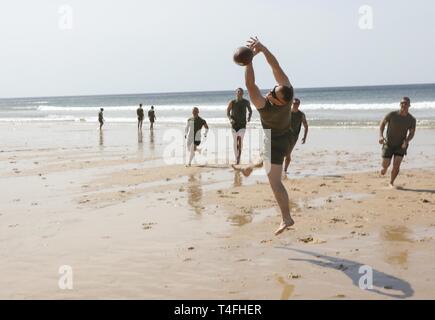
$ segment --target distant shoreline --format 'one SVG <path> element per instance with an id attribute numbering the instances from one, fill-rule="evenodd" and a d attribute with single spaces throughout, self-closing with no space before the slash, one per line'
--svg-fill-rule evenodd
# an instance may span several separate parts
<path id="1" fill-rule="evenodd" d="M 225 93 L 232 92 L 235 90 L 231 89 L 226 89 L 228 90 L 200 91 L 180 91 L 158 92 L 136 93 L 129 93 L 91 94 L 63 95 L 56 95 L 50 96 L 46 95 L 38 96 L 7 97 L 0 97 L 0 101 L 3 100 L 36 99 L 53 98 L 61 98 L 84 97 L 95 97 L 124 96 L 124 97 L 131 96 L 142 96 L 165 95 L 195 94 Z M 305 91 L 320 90 L 347 89 L 355 89 L 359 88 L 364 89 L 373 88 L 371 89 L 380 88 L 403 87 L 409 87 L 426 86 L 428 87 L 435 86 L 435 83 L 413 83 L 411 84 L 396 84 L 374 85 L 346 86 L 315 87 L 295 87 L 295 90 L 301 90 Z M 266 91 L 270 89 L 261 89 L 261 91 Z"/>

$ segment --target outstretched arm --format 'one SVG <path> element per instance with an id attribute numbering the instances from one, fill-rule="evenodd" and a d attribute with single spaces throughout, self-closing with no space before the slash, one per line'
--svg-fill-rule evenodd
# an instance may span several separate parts
<path id="1" fill-rule="evenodd" d="M 265 107 L 266 100 L 261 94 L 260 90 L 256 84 L 255 81 L 255 75 L 252 62 L 246 66 L 245 73 L 245 82 L 250 98 L 251 101 L 257 109 L 261 109 Z"/>
<path id="2" fill-rule="evenodd" d="M 277 84 L 290 87 L 291 85 L 289 79 L 282 69 L 278 61 L 274 55 L 259 41 L 257 37 L 251 37 L 251 40 L 247 42 L 249 46 L 254 52 L 254 54 L 258 54 L 259 52 L 263 53 L 268 63 L 271 67 Z"/>

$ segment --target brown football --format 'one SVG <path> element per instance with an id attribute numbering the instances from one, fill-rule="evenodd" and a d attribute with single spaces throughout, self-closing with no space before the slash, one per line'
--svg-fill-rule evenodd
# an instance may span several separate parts
<path id="1" fill-rule="evenodd" d="M 250 48 L 246 47 L 239 47 L 235 52 L 233 58 L 235 63 L 241 66 L 245 66 L 252 62 L 253 56 L 254 56 L 253 52 Z"/>

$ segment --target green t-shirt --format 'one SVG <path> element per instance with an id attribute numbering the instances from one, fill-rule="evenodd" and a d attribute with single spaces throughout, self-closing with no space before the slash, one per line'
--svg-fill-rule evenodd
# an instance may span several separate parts
<path id="1" fill-rule="evenodd" d="M 416 119 L 409 113 L 405 116 L 401 116 L 399 111 L 394 111 L 387 114 L 384 120 L 388 123 L 387 134 L 387 144 L 392 147 L 397 147 L 402 145 L 406 137 L 409 130 L 416 128 Z"/>
<path id="2" fill-rule="evenodd" d="M 232 100 L 231 117 L 235 122 L 236 127 L 237 126 L 242 126 L 240 127 L 246 126 L 247 120 L 247 110 L 248 108 L 250 115 L 252 112 L 249 101 L 245 99 L 240 99 L 242 100 Z"/>
<path id="3" fill-rule="evenodd" d="M 263 129 L 270 129 L 272 137 L 276 136 L 280 136 L 284 134 L 287 134 L 290 129 L 290 116 L 291 108 L 290 104 L 279 106 L 273 105 L 270 101 L 266 99 L 265 107 L 261 109 L 258 109 L 260 116 Z"/>
<path id="4" fill-rule="evenodd" d="M 305 116 L 305 115 L 302 111 L 298 110 L 297 112 L 290 112 L 291 131 L 294 136 L 297 137 L 298 137 L 301 129 L 302 121 Z"/>

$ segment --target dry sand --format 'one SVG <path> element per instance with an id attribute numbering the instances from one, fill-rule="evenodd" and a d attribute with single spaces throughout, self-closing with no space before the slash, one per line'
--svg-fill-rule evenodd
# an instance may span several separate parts
<path id="1" fill-rule="evenodd" d="M 115 132 L 123 127 L 107 131 L 104 143 L 100 143 L 98 133 L 84 125 L 69 125 L 65 135 L 71 137 L 78 132 L 86 132 L 85 140 L 69 141 L 67 146 L 50 146 L 50 141 L 41 139 L 32 143 L 25 139 L 7 139 L 0 153 L 0 186 L 2 191 L 0 213 L 0 299 L 57 298 L 61 299 L 92 298 L 173 299 L 187 298 L 222 299 L 346 299 L 435 298 L 435 172 L 432 155 L 424 151 L 433 144 L 432 140 L 416 141 L 418 152 L 410 155 L 397 181 L 400 189 L 387 188 L 388 178 L 378 176 L 379 152 L 373 155 L 366 148 L 355 154 L 351 148 L 322 149 L 298 147 L 299 153 L 291 167 L 292 175 L 284 181 L 290 196 L 295 226 L 276 238 L 273 233 L 280 221 L 277 207 L 262 171 L 246 179 L 222 164 L 187 168 L 181 165 L 161 165 L 160 150 L 165 144 L 157 139 L 152 147 L 145 135 L 143 145 L 106 142 L 123 139 Z M 61 290 L 58 285 L 59 267 L 65 265 L 73 267 L 73 290 Z M 359 287 L 360 268 L 365 265 L 373 268 L 373 290 L 364 290 Z M 64 129 L 44 124 L 45 132 L 55 133 Z M 27 129 L 36 137 L 41 128 L 35 125 Z M 320 135 L 312 134 L 311 145 L 319 145 Z M 10 125 L 1 125 L 0 132 L 10 132 Z M 425 162 L 421 169 L 415 162 L 417 158 Z M 355 165 L 343 173 L 342 167 Z M 362 133 L 350 133 L 351 139 Z"/>

